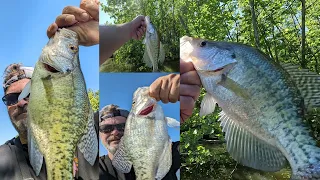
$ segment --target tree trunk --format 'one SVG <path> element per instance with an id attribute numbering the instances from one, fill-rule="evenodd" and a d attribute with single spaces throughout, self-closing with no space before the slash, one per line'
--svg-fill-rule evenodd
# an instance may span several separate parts
<path id="1" fill-rule="evenodd" d="M 302 68 L 306 68 L 307 64 L 305 57 L 305 37 L 306 39 L 305 34 L 305 9 L 306 11 L 305 6 L 305 0 L 301 0 L 302 6 L 302 28 L 301 26 L 302 30 L 302 34 L 301 49 L 301 66 Z"/>
<path id="2" fill-rule="evenodd" d="M 252 17 L 252 22 L 254 31 L 255 45 L 258 49 L 259 47 L 259 41 L 258 30 L 256 17 L 255 13 L 254 0 L 250 0 L 250 4 Z"/>

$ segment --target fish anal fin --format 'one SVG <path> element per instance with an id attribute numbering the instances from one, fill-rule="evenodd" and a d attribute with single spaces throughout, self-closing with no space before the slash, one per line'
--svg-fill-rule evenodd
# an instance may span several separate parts
<path id="1" fill-rule="evenodd" d="M 270 144 L 259 138 L 243 127 L 238 123 L 230 118 L 224 113 L 220 113 L 221 116 L 219 120 L 223 129 L 222 131 L 225 132 L 225 137 L 227 144 L 227 150 L 234 159 L 241 164 L 255 169 L 266 171 L 277 171 L 283 168 L 286 164 L 286 158 L 278 148 Z"/>
<path id="2" fill-rule="evenodd" d="M 159 56 L 158 61 L 159 63 L 163 63 L 165 59 L 165 51 L 162 43 L 160 41 L 159 52 Z"/>
<path id="3" fill-rule="evenodd" d="M 93 166 L 96 160 L 98 153 L 98 140 L 94 125 L 94 114 L 90 106 L 90 111 L 89 113 L 87 127 L 87 131 L 81 138 L 78 144 L 78 147 L 80 151 L 83 155 L 86 160 Z"/>
<path id="4" fill-rule="evenodd" d="M 39 176 L 43 162 L 43 156 L 40 151 L 36 141 L 34 138 L 31 128 L 28 128 L 28 148 L 30 163 L 37 177 L 38 176 Z"/>
<path id="5" fill-rule="evenodd" d="M 159 160 L 159 164 L 157 170 L 155 179 L 156 178 L 158 180 L 162 179 L 169 171 L 171 167 L 172 163 L 172 143 L 170 139 L 165 143 L 164 148 Z"/>
<path id="6" fill-rule="evenodd" d="M 152 62 L 148 53 L 146 49 L 144 52 L 143 61 L 147 66 L 147 67 L 151 68 L 153 66 L 152 63 Z"/>

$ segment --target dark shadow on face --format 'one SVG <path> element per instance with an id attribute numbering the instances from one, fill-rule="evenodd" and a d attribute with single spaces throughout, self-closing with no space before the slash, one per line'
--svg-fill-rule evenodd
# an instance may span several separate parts
<path id="1" fill-rule="evenodd" d="M 10 119 L 15 128 L 18 132 L 20 134 L 26 134 L 27 132 L 27 111 L 28 99 L 23 99 L 16 104 L 9 106 L 7 106 Z M 28 82 L 31 80 L 29 79 L 22 79 L 11 84 L 9 88 L 7 89 L 6 94 L 13 93 L 20 93 Z"/>

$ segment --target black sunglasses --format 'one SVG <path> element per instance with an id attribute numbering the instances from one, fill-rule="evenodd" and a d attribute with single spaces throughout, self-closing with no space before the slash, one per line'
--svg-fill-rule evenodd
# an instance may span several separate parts
<path id="1" fill-rule="evenodd" d="M 99 126 L 99 131 L 102 133 L 109 133 L 113 131 L 115 127 L 118 131 L 124 131 L 125 125 L 125 123 L 120 123 L 122 124 L 109 125 L 107 124 Z"/>
<path id="2" fill-rule="evenodd" d="M 10 106 L 14 105 L 18 103 L 18 98 L 21 93 L 21 92 L 19 93 L 12 93 L 6 94 L 6 95 L 2 97 L 2 100 L 6 106 Z M 28 100 L 30 95 L 29 93 L 28 96 L 24 98 L 24 100 Z"/>

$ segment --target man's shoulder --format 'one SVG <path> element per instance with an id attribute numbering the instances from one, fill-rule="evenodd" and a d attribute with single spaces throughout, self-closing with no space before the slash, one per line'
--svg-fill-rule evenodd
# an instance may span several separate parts
<path id="1" fill-rule="evenodd" d="M 5 176 L 6 178 L 6 174 L 15 172 L 16 166 L 15 168 L 16 159 L 14 149 L 13 149 L 15 145 L 13 145 L 9 143 L 6 143 L 0 146 L 0 177 L 4 178 Z"/>
<path id="2" fill-rule="evenodd" d="M 15 143 L 15 138 L 12 139 L 7 141 L 4 144 L 0 145 L 0 163 L 8 159 L 9 158 L 12 162 L 12 158 L 14 154 L 14 148 L 16 148 Z"/>

